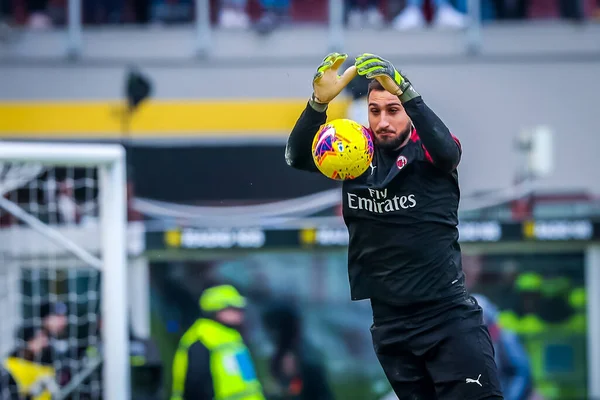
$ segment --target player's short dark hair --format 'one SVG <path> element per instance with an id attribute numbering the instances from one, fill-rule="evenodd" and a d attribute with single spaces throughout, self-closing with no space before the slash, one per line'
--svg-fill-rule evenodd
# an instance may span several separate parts
<path id="1" fill-rule="evenodd" d="M 370 95 L 371 91 L 384 91 L 386 90 L 377 79 L 372 79 L 369 84 L 368 86 L 367 97 Z"/>

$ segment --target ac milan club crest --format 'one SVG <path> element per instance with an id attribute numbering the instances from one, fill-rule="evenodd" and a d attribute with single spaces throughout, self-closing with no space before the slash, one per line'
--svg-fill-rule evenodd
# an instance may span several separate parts
<path id="1" fill-rule="evenodd" d="M 407 158 L 406 157 L 401 155 L 402 156 L 399 156 L 396 162 L 396 164 L 399 170 L 400 170 L 406 166 L 408 162 Z"/>

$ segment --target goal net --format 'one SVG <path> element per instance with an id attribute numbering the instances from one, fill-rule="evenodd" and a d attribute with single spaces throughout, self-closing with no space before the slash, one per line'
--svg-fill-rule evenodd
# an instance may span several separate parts
<path id="1" fill-rule="evenodd" d="M 2 361 L 0 379 L 0 400 L 11 399 L 15 392 L 31 394 L 33 398 L 72 399 L 129 399 L 129 381 L 126 276 L 126 211 L 124 151 L 119 145 L 98 145 L 23 143 L 3 142 L 0 146 L 0 357 Z"/>

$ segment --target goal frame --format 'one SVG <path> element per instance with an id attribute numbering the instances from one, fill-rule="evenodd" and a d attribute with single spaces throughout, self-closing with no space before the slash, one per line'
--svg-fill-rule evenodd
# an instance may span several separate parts
<path id="1" fill-rule="evenodd" d="M 0 162 L 30 162 L 52 167 L 97 167 L 99 179 L 99 223 L 101 235 L 101 309 L 103 321 L 102 337 L 104 350 L 103 355 L 103 389 L 104 397 L 113 400 L 129 400 L 131 391 L 130 380 L 128 322 L 127 270 L 127 210 L 126 187 L 126 155 L 124 147 L 118 144 L 88 144 L 57 142 L 4 142 L 0 143 Z"/>

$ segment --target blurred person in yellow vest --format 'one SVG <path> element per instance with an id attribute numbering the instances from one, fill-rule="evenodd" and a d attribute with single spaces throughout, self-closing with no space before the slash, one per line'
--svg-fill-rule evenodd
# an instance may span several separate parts
<path id="1" fill-rule="evenodd" d="M 15 349 L 3 362 L 3 374 L 7 379 L 0 383 L 0 394 L 10 393 L 8 398 L 13 398 L 29 400 L 50 400 L 59 389 L 55 381 L 55 369 L 50 365 L 51 359 L 48 358 L 49 338 L 44 330 L 28 326 L 19 328 L 18 336 L 23 344 Z"/>
<path id="2" fill-rule="evenodd" d="M 541 303 L 542 293 L 543 278 L 540 274 L 531 272 L 519 274 L 514 283 L 515 289 L 518 299 L 516 306 L 511 309 L 502 310 L 499 314 L 498 319 L 499 325 L 503 328 L 519 334 L 526 332 L 541 332 L 544 328 L 544 324 L 537 314 Z"/>
<path id="3" fill-rule="evenodd" d="M 515 288 L 518 294 L 519 303 L 513 310 L 503 310 L 499 320 L 502 328 L 511 330 L 520 336 L 528 353 L 535 383 L 536 390 L 546 399 L 580 398 L 582 390 L 578 381 L 571 382 L 577 371 L 565 371 L 566 365 L 577 365 L 584 361 L 581 354 L 585 354 L 585 349 L 580 349 L 586 342 L 581 340 L 585 335 L 585 291 L 580 288 L 572 289 L 570 279 L 564 276 L 544 277 L 537 273 L 527 272 L 519 275 L 515 282 Z"/>
<path id="4" fill-rule="evenodd" d="M 586 292 L 584 287 L 572 287 L 570 280 L 568 286 L 563 284 L 561 290 L 556 293 L 554 297 L 559 297 L 567 310 L 560 312 L 560 308 L 554 304 L 550 304 L 557 312 L 561 318 L 549 326 L 548 331 L 551 340 L 547 343 L 546 348 L 555 349 L 551 352 L 547 351 L 547 356 L 554 359 L 552 375 L 548 378 L 557 383 L 560 388 L 559 399 L 571 399 L 586 398 L 585 378 L 587 373 L 585 366 L 588 351 L 587 346 L 587 335 Z"/>
<path id="5" fill-rule="evenodd" d="M 544 335 L 547 329 L 547 324 L 538 315 L 543 299 L 543 290 L 544 280 L 541 274 L 531 272 L 526 272 L 517 276 L 514 284 L 519 301 L 514 309 L 504 310 L 498 315 L 498 323 L 502 328 L 515 333 L 520 337 L 529 357 L 530 364 L 536 392 L 540 393 L 545 399 L 554 399 L 558 393 L 558 389 L 554 383 L 545 379 L 544 356 Z"/>
<path id="6" fill-rule="evenodd" d="M 586 344 L 585 305 L 585 289 L 574 287 L 571 278 L 561 275 L 544 278 L 542 289 L 543 300 L 539 315 L 545 324 L 544 334 L 538 340 L 540 362 L 543 368 L 542 380 L 546 389 L 553 388 L 547 392 L 547 399 L 571 399 L 586 398 L 585 383 L 586 370 L 584 366 L 587 352 Z"/>
<path id="7" fill-rule="evenodd" d="M 586 291 L 584 287 L 576 287 L 569 293 L 569 303 L 573 311 L 573 313 L 568 322 L 571 331 L 576 332 L 580 334 L 585 335 L 587 331 L 587 315 L 586 311 L 587 301 Z"/>
<path id="8" fill-rule="evenodd" d="M 262 387 L 256 376 L 253 360 L 240 332 L 244 322 L 244 310 L 246 306 L 246 299 L 231 285 L 221 285 L 206 289 L 201 296 L 199 302 L 203 316 L 192 325 L 181 338 L 173 362 L 173 382 L 171 400 L 265 400 Z"/>
<path id="9" fill-rule="evenodd" d="M 564 326 L 573 313 L 573 309 L 569 303 L 569 297 L 573 287 L 572 280 L 565 276 L 559 275 L 544 278 L 542 289 L 542 303 L 539 312 L 540 317 L 547 323 L 555 327 Z"/>

